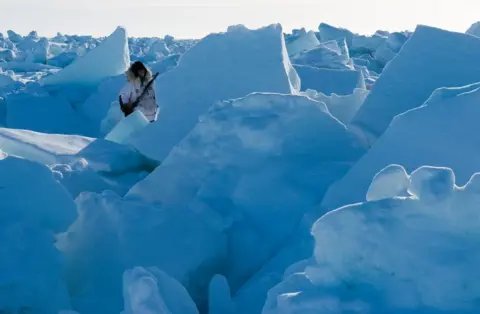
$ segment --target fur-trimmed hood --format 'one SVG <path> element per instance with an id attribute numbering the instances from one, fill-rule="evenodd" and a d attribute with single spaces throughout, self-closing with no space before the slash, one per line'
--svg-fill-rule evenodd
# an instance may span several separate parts
<path id="1" fill-rule="evenodd" d="M 125 72 L 128 81 L 133 83 L 134 82 L 139 78 L 136 78 L 132 70 L 132 66 L 130 66 L 126 73 Z M 151 80 L 152 78 L 152 73 L 150 69 L 146 66 L 145 66 L 147 71 L 146 72 L 145 82 L 147 82 Z"/>

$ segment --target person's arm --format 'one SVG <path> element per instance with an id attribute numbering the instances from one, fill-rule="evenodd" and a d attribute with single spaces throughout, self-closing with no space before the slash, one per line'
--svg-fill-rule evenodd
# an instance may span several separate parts
<path id="1" fill-rule="evenodd" d="M 134 101 L 133 100 L 132 84 L 128 83 L 127 83 L 120 91 L 119 95 L 121 100 L 124 105 L 130 104 Z"/>

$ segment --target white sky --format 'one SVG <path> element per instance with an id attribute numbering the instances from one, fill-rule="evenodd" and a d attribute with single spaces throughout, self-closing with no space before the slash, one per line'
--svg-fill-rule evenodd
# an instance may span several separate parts
<path id="1" fill-rule="evenodd" d="M 474 22 L 480 20 L 480 0 L 75 0 L 0 0 L 0 33 L 10 29 L 24 35 L 36 29 L 39 35 L 52 36 L 59 32 L 70 34 L 91 34 L 96 36 L 107 35 L 120 25 L 126 27 L 129 36 L 155 36 L 162 37 L 167 33 L 179 38 L 199 38 L 209 33 L 224 31 L 231 24 L 244 24 L 253 29 L 273 23 L 281 23 L 286 31 L 296 28 L 316 29 L 321 21 L 337 26 L 344 27 L 361 34 L 370 34 L 379 29 L 392 31 L 413 30 L 417 24 L 431 25 L 449 30 L 463 32 Z"/>

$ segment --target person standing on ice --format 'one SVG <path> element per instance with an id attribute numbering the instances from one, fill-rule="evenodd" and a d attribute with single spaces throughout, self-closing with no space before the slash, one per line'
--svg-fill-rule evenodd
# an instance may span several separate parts
<path id="1" fill-rule="evenodd" d="M 131 67 L 127 70 L 126 75 L 128 82 L 121 90 L 119 99 L 122 110 L 126 116 L 135 111 L 141 111 L 144 116 L 151 122 L 155 121 L 157 117 L 157 112 L 158 106 L 156 102 L 155 87 L 154 80 L 158 74 L 152 77 L 152 73 L 141 61 L 137 61 L 130 66 Z"/>

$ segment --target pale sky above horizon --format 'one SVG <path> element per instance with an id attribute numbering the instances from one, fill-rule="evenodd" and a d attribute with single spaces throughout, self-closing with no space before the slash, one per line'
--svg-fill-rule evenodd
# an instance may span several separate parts
<path id="1" fill-rule="evenodd" d="M 210 33 L 225 31 L 229 25 L 243 24 L 250 28 L 256 28 L 279 22 L 288 33 L 294 28 L 317 29 L 321 21 L 336 26 L 343 27 L 360 34 L 372 34 L 378 29 L 392 31 L 414 30 L 416 25 L 421 24 L 433 26 L 453 31 L 464 32 L 473 23 L 480 20 L 480 0 L 474 0 L 326 0 L 97 0 L 0 0 L 0 33 L 10 29 L 24 35 L 35 29 L 41 36 L 53 36 L 58 32 L 69 34 L 85 34 L 97 36 L 109 35 L 118 26 L 125 26 L 129 36 L 153 36 L 162 37 L 168 33 L 177 38 L 200 38 Z"/>

